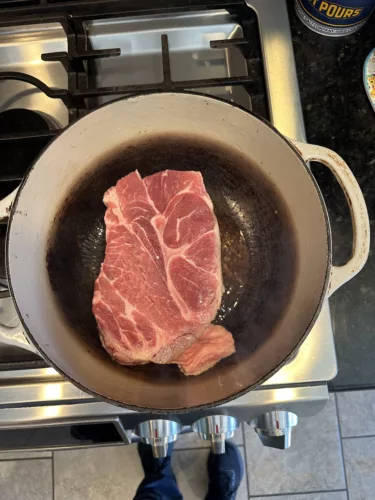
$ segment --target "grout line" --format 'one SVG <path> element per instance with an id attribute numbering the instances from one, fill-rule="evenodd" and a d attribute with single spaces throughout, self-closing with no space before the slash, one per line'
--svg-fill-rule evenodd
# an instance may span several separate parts
<path id="1" fill-rule="evenodd" d="M 341 489 L 337 490 L 317 490 L 311 491 L 295 492 L 277 493 L 261 495 L 253 495 L 253 498 L 268 498 L 277 497 L 284 498 L 291 496 L 303 495 L 327 493 L 339 493 L 344 492 L 348 493 L 346 489 Z"/>
<path id="2" fill-rule="evenodd" d="M 245 425 L 248 425 L 244 423 L 242 423 L 242 434 L 244 446 L 245 473 L 246 477 L 247 489 L 248 496 L 250 499 L 250 480 L 248 471 L 247 452 L 246 442 L 245 435 Z"/>
<path id="3" fill-rule="evenodd" d="M 336 394 L 334 394 L 335 406 L 337 419 L 339 434 L 340 447 L 342 460 L 344 475 L 346 489 L 348 492 L 348 485 L 346 469 L 345 459 L 343 446 L 341 432 L 341 427 L 339 413 Z"/>
<path id="4" fill-rule="evenodd" d="M 341 412 L 340 412 L 338 400 L 339 399 L 336 392 L 332 392 L 334 393 L 329 393 L 334 395 L 336 407 L 336 411 L 339 427 L 341 440 L 346 438 L 343 436 L 342 435 L 341 427 L 340 416 Z"/>
<path id="5" fill-rule="evenodd" d="M 368 435 L 350 436 L 348 436 L 342 437 L 342 440 L 356 439 L 369 438 L 375 438 L 375 434 L 370 434 Z"/>
<path id="6" fill-rule="evenodd" d="M 54 456 L 54 451 L 52 451 L 52 500 L 55 500 L 55 475 Z"/>
<path id="7" fill-rule="evenodd" d="M 25 461 L 44 460 L 52 460 L 52 457 L 44 456 L 46 457 L 37 457 L 29 456 L 31 457 L 26 457 L 14 458 L 16 457 L 10 458 L 0 458 L 0 462 L 21 461 Z"/>

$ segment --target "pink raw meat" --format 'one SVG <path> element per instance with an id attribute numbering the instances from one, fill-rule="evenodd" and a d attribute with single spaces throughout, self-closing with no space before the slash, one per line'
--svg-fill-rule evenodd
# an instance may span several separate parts
<path id="1" fill-rule="evenodd" d="M 232 335 L 224 327 L 216 325 L 210 325 L 202 335 L 196 340 L 192 346 L 185 350 L 183 354 L 178 357 L 175 361 L 181 370 L 186 375 L 198 375 L 214 366 L 218 361 L 231 355 L 235 352 L 234 340 Z"/>
<path id="2" fill-rule="evenodd" d="M 167 170 L 142 179 L 137 171 L 121 179 L 105 193 L 106 253 L 94 290 L 93 311 L 97 321 L 103 346 L 116 361 L 123 364 L 168 363 L 179 357 L 208 328 L 220 305 L 223 287 L 221 271 L 219 231 L 211 200 L 206 191 L 201 174 L 197 172 L 183 172 Z"/>

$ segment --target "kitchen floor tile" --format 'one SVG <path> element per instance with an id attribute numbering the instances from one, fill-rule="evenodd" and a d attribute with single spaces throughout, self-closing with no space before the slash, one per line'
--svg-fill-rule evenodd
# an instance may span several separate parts
<path id="1" fill-rule="evenodd" d="M 36 452 L 30 451 L 32 452 L 26 451 L 3 451 L 5 452 L 0 452 L 0 461 L 7 460 L 30 459 L 35 458 L 39 459 L 44 458 L 52 458 L 52 451 L 34 451 Z"/>
<path id="2" fill-rule="evenodd" d="M 52 460 L 48 459 L 44 460 L 26 460 L 4 461 L 0 462 L 0 496 L 1 500 L 52 500 L 53 496 L 52 477 Z"/>
<path id="3" fill-rule="evenodd" d="M 251 497 L 251 500 L 346 500 L 348 499 L 346 490 L 339 492 L 331 492 L 317 493 L 303 494 L 283 495 L 279 496 L 255 497 Z"/>
<path id="4" fill-rule="evenodd" d="M 191 432 L 185 434 L 179 435 L 175 443 L 174 449 L 197 448 L 210 448 L 210 442 L 206 440 L 200 438 L 196 432 Z M 238 445 L 243 445 L 243 436 L 242 423 L 239 428 L 235 432 L 234 436 L 229 440 Z"/>
<path id="5" fill-rule="evenodd" d="M 209 451 L 204 449 L 199 449 L 195 450 L 185 450 L 175 451 L 172 458 L 172 465 L 181 492 L 183 496 L 184 500 L 200 500 L 204 499 L 207 492 L 208 484 L 207 468 L 206 468 Z M 246 474 L 242 481 L 237 495 L 236 500 L 248 500 Z M 240 447 L 241 453 L 244 459 L 244 448 Z"/>
<path id="6" fill-rule="evenodd" d="M 348 491 L 350 500 L 369 500 L 374 498 L 375 494 L 375 438 L 364 438 L 343 439 L 343 446 L 344 456 L 348 486 Z"/>
<path id="7" fill-rule="evenodd" d="M 86 497 L 92 500 L 121 500 L 133 498 L 136 490 L 143 477 L 143 472 L 135 445 L 125 446 L 92 448 L 87 450 L 78 450 L 54 452 L 55 500 L 81 500 Z M 208 482 L 206 468 L 207 459 L 209 451 L 205 449 L 175 450 L 172 457 L 173 469 L 183 496 L 185 500 L 202 500 L 206 494 Z M 242 482 L 236 500 L 248 500 L 246 475 Z M 244 457 L 244 448 L 240 447 L 241 452 Z"/>
<path id="8" fill-rule="evenodd" d="M 54 452 L 54 466 L 55 500 L 80 500 L 84 499 L 97 500 L 121 500 L 133 498 L 137 488 L 144 476 L 136 445 L 102 447 L 79 450 L 60 451 Z"/>
<path id="9" fill-rule="evenodd" d="M 336 396 L 342 437 L 356 437 L 370 435 L 375 435 L 375 421 L 374 417 L 375 413 L 375 390 L 366 390 L 362 391 L 352 391 L 337 393 Z"/>
<path id="10" fill-rule="evenodd" d="M 331 395 L 326 406 L 316 417 L 300 418 L 299 423 L 293 431 L 291 448 L 287 450 L 280 450 L 264 447 L 252 428 L 245 426 L 245 443 L 251 496 L 270 495 L 284 493 L 338 490 L 346 488 L 341 451 L 340 440 L 334 395 Z"/>

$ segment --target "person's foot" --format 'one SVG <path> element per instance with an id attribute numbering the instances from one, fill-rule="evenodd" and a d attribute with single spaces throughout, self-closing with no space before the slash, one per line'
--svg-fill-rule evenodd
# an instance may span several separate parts
<path id="1" fill-rule="evenodd" d="M 138 453 L 141 461 L 145 476 L 149 476 L 149 475 L 162 472 L 166 475 L 171 475 L 174 477 L 171 466 L 171 456 L 173 449 L 173 443 L 169 443 L 167 457 L 163 458 L 154 458 L 152 451 L 152 447 L 150 445 L 140 442 L 138 444 Z"/>
<path id="2" fill-rule="evenodd" d="M 171 455 L 173 448 L 173 443 L 169 444 L 167 457 L 163 458 L 154 458 L 151 446 L 143 443 L 138 443 L 138 450 L 145 476 L 137 490 L 134 500 L 160 500 L 164 499 L 175 500 L 184 500 L 178 488 L 175 477 L 172 470 L 171 461 Z"/>
<path id="3" fill-rule="evenodd" d="M 224 454 L 216 454 L 210 453 L 207 466 L 209 479 L 209 490 L 205 500 L 234 500 L 244 474 L 244 466 L 242 457 L 236 445 L 227 441 L 226 444 L 226 450 Z"/>

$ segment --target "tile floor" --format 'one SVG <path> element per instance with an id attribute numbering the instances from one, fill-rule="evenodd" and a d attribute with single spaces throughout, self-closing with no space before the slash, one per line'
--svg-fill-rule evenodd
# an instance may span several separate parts
<path id="1" fill-rule="evenodd" d="M 247 474 L 241 485 L 237 500 L 364 500 L 375 500 L 375 390 L 332 394 L 324 410 L 314 418 L 302 419 L 294 432 L 292 446 L 288 451 L 282 451 L 264 448 L 252 429 L 246 426 L 237 433 L 235 439 L 246 462 Z M 142 477 L 142 471 L 135 446 L 113 446 L 82 450 L 36 453 L 0 453 L 0 500 L 131 500 Z M 180 437 L 173 456 L 173 468 L 185 500 L 203 500 L 207 489 L 206 462 L 209 450 L 205 444 L 193 434 Z"/>

